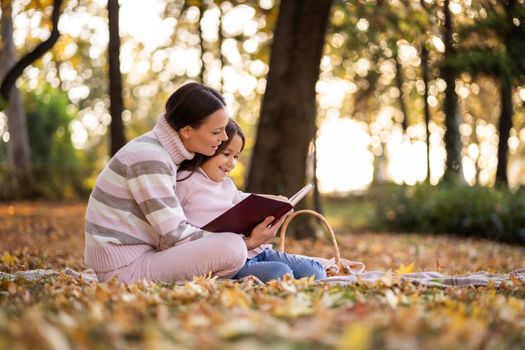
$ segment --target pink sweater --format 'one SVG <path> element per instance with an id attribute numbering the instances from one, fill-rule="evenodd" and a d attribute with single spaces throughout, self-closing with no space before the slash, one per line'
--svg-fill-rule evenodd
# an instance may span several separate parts
<path id="1" fill-rule="evenodd" d="M 228 176 L 221 182 L 216 182 L 209 178 L 200 167 L 195 173 L 185 180 L 178 182 L 176 188 L 176 194 L 186 215 L 189 224 L 200 228 L 245 198 L 248 194 L 238 190 L 232 180 Z M 265 244 L 248 251 L 248 258 L 252 258 L 264 250 L 271 247 L 271 245 Z M 184 179 L 189 175 L 189 171 L 182 171 L 177 176 L 178 179 Z"/>
<path id="2" fill-rule="evenodd" d="M 153 130 L 129 142 L 110 160 L 98 177 L 89 199 L 85 220 L 85 263 L 97 272 L 106 272 L 128 265 L 147 251 L 155 249 L 162 250 L 185 241 L 198 239 L 210 233 L 188 224 L 185 215 L 175 192 L 177 167 L 185 159 L 192 159 L 194 154 L 186 150 L 179 137 L 162 115 Z"/>

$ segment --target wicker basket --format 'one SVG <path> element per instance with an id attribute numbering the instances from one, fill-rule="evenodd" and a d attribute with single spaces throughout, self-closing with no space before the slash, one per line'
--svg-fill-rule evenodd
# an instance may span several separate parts
<path id="1" fill-rule="evenodd" d="M 304 209 L 295 212 L 289 215 L 284 222 L 281 229 L 280 236 L 280 245 L 279 249 L 283 252 L 285 251 L 285 243 L 286 231 L 290 222 L 296 217 L 303 214 L 307 214 L 312 215 L 316 217 L 322 221 L 325 227 L 329 233 L 331 238 L 334 250 L 334 260 L 337 270 L 330 275 L 343 275 L 359 273 L 364 270 L 364 264 L 360 262 L 356 262 L 347 260 L 346 259 L 344 264 L 341 259 L 339 247 L 336 238 L 335 234 L 332 228 L 328 222 L 325 217 L 313 210 Z M 352 266 L 356 267 L 358 268 L 353 269 Z"/>

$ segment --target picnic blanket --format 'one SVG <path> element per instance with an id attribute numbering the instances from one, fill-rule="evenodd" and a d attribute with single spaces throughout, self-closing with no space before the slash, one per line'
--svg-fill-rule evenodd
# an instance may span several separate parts
<path id="1" fill-rule="evenodd" d="M 426 271 L 403 274 L 397 276 L 394 272 L 388 271 L 364 271 L 364 264 L 343 259 L 342 262 L 354 267 L 354 271 L 346 275 L 332 276 L 316 281 L 317 284 L 329 283 L 327 284 L 350 285 L 360 283 L 375 283 L 379 281 L 394 281 L 407 282 L 418 285 L 447 288 L 452 287 L 484 286 L 491 285 L 497 288 L 504 284 L 508 286 L 519 285 L 517 284 L 525 285 L 525 269 L 518 269 L 508 273 L 492 273 L 484 271 L 480 271 L 461 275 L 448 275 L 433 271 Z M 87 282 L 98 282 L 97 276 L 93 270 L 89 269 L 81 271 L 76 271 L 70 268 L 66 268 L 61 271 L 42 269 L 28 270 L 11 273 L 0 272 L 0 280 L 13 280 L 21 278 L 29 280 L 35 280 L 46 277 L 57 277 L 62 273 L 73 278 Z M 332 271 L 338 267 L 333 264 L 333 259 L 329 259 L 315 258 L 319 260 L 327 270 Z"/>

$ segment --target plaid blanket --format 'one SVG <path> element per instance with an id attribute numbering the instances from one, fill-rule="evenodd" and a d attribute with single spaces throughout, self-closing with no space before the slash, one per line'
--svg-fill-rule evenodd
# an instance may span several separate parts
<path id="1" fill-rule="evenodd" d="M 328 277 L 315 282 L 319 284 L 324 283 L 346 285 L 360 283 L 376 283 L 382 280 L 385 284 L 405 281 L 414 284 L 436 287 L 451 287 L 486 286 L 490 284 L 495 287 L 499 287 L 504 283 L 509 286 L 520 284 L 525 285 L 525 269 L 520 269 L 507 273 L 496 274 L 482 271 L 460 275 L 446 275 L 438 272 L 430 271 L 419 272 L 397 275 L 393 272 L 389 271 L 364 271 L 364 265 L 360 266 L 355 261 L 351 267 L 359 266 L 359 268 L 345 275 Z M 0 280 L 13 280 L 21 278 L 29 280 L 35 280 L 46 277 L 57 277 L 62 273 L 78 280 L 82 280 L 88 282 L 98 282 L 97 276 L 93 270 L 89 269 L 82 271 L 76 271 L 70 268 L 59 271 L 42 269 L 28 270 L 11 273 L 0 272 Z M 333 269 L 333 260 L 325 260 L 325 268 Z M 343 263 L 349 261 L 342 259 Z"/>

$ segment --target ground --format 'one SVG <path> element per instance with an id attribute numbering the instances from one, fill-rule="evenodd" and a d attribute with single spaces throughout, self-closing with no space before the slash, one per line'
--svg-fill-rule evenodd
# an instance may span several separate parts
<path id="1" fill-rule="evenodd" d="M 91 348 L 240 348 L 320 349 L 325 348 L 354 349 L 378 348 L 397 349 L 500 348 L 523 349 L 525 342 L 525 285 L 516 280 L 513 286 L 441 289 L 413 285 L 393 280 L 385 280 L 372 285 L 361 283 L 351 286 L 319 285 L 308 279 L 277 281 L 263 286 L 251 281 L 236 283 L 203 277 L 182 285 L 150 283 L 122 284 L 114 281 L 106 284 L 89 283 L 61 275 L 30 282 L 23 280 L 0 280 L 0 349 L 32 348 L 36 344 L 48 349 Z M 502 273 L 525 267 L 525 248 L 481 240 L 442 236 L 361 232 L 352 233 L 335 225 L 342 257 L 363 261 L 368 270 L 416 271 L 433 270 L 448 274 L 461 274 L 481 270 Z M 61 270 L 67 266 L 77 270 L 83 270 L 83 222 L 85 203 L 35 203 L 0 204 L 0 271 L 9 272 L 40 268 Z M 328 240 L 298 241 L 287 238 L 287 251 L 331 258 L 335 254 Z"/>

